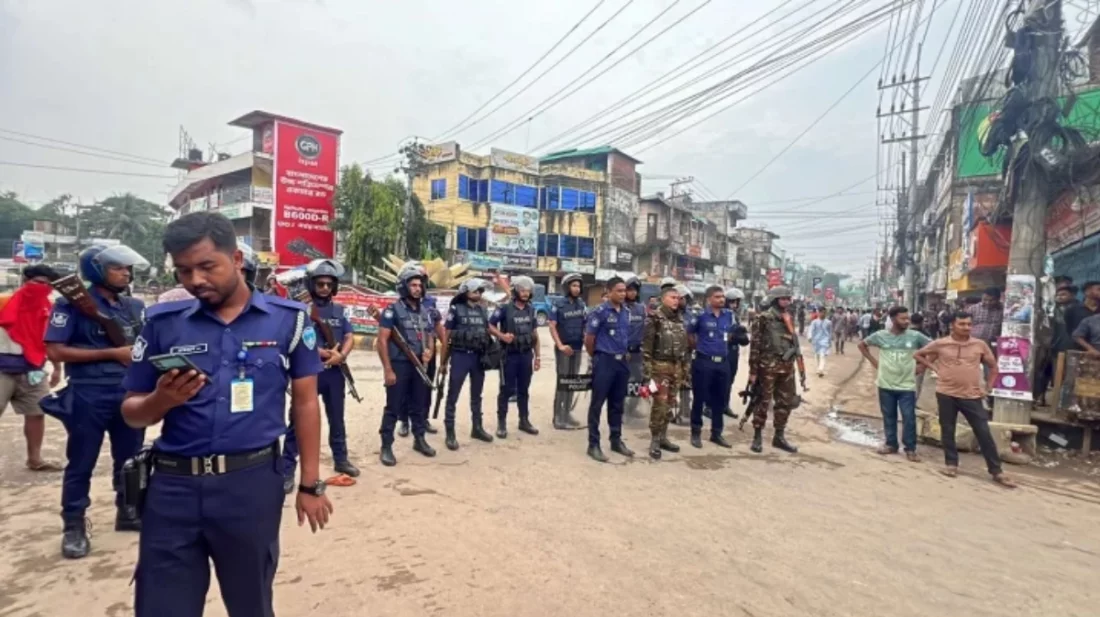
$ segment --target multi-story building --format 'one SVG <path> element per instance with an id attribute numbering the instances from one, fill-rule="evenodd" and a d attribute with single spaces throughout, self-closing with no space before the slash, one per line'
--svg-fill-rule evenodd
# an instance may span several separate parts
<path id="1" fill-rule="evenodd" d="M 762 228 L 739 227 L 734 230 L 738 246 L 738 254 L 737 261 L 739 278 L 736 284 L 742 289 L 747 298 L 751 298 L 758 302 L 763 299 L 768 288 L 767 270 L 782 267 L 782 256 L 773 244 L 779 238 L 778 234 Z"/>

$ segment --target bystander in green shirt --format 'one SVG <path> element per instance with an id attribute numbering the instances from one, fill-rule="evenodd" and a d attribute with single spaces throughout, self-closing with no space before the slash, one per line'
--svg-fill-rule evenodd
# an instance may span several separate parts
<path id="1" fill-rule="evenodd" d="M 888 330 L 880 330 L 874 333 L 865 340 L 866 346 L 879 348 L 877 382 L 877 388 L 899 391 L 916 391 L 916 362 L 913 356 L 915 352 L 932 341 L 920 331 L 908 329 L 898 336 Z"/>

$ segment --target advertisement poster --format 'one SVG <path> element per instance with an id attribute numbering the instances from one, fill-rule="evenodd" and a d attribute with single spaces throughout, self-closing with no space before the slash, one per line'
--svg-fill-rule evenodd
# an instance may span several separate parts
<path id="1" fill-rule="evenodd" d="M 767 284 L 769 289 L 783 284 L 782 270 L 777 268 L 767 270 Z"/>
<path id="2" fill-rule="evenodd" d="M 993 385 L 992 394 L 996 397 L 1027 401 L 1032 401 L 1032 390 L 1029 375 L 1029 358 L 1031 343 L 1030 339 L 1013 336 L 1000 336 L 997 343 L 997 358 L 999 374 L 997 381 Z"/>
<path id="3" fill-rule="evenodd" d="M 1034 276 L 1028 275 L 1011 274 L 1007 276 L 1004 300 L 1003 326 L 1002 331 L 1005 336 L 1020 337 L 1031 341 L 1031 329 L 1036 293 L 1036 281 Z"/>
<path id="4" fill-rule="evenodd" d="M 835 291 L 831 286 L 825 289 L 824 295 L 826 302 L 830 302 L 834 301 L 835 297 Z"/>
<path id="5" fill-rule="evenodd" d="M 339 162 L 339 134 L 279 121 L 275 123 L 274 180 L 273 251 L 280 254 L 280 267 L 290 267 L 306 264 L 315 259 L 334 256 L 335 235 L 328 225 L 333 217 L 333 202 Z"/>
<path id="6" fill-rule="evenodd" d="M 820 277 L 814 277 L 812 280 L 813 295 L 821 295 L 822 291 L 823 279 Z"/>
<path id="7" fill-rule="evenodd" d="M 361 293 L 354 290 L 342 290 L 335 296 L 334 301 L 345 307 L 345 314 L 352 326 L 354 332 L 360 334 L 373 334 L 377 332 L 378 322 L 369 316 L 368 309 L 373 308 L 382 311 L 396 300 L 398 296 L 389 296 Z"/>
<path id="8" fill-rule="evenodd" d="M 539 221 L 539 211 L 529 208 L 508 206 L 492 204 L 490 215 L 490 224 L 488 234 L 488 243 L 486 252 L 493 253 L 536 256 L 537 252 Z"/>

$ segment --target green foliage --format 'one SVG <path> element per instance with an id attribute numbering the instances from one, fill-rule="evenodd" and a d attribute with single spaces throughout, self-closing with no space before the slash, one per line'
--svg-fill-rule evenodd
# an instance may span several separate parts
<path id="1" fill-rule="evenodd" d="M 161 242 L 168 215 L 167 211 L 160 206 L 129 193 L 106 199 L 96 206 L 82 213 L 81 237 L 96 237 L 116 239 L 132 248 L 144 257 L 155 267 L 160 267 L 164 260 L 164 253 L 161 247 Z"/>
<path id="2" fill-rule="evenodd" d="M 32 229 L 35 216 L 32 209 L 20 201 L 14 192 L 0 193 L 0 241 L 10 242 L 19 239 L 23 231 Z"/>

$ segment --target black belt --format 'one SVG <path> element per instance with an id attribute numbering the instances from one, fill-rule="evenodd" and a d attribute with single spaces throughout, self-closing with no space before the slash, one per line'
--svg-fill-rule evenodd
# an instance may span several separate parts
<path id="1" fill-rule="evenodd" d="M 696 351 L 696 359 L 709 361 L 715 363 L 723 363 L 727 361 L 727 356 L 708 355 L 700 354 Z"/>
<path id="2" fill-rule="evenodd" d="M 636 353 L 641 351 L 641 345 L 637 345 L 635 346 L 631 346 L 628 348 L 628 352 L 631 353 Z"/>
<path id="3" fill-rule="evenodd" d="M 598 351 L 596 354 L 606 356 L 613 358 L 618 361 L 626 361 L 628 354 L 614 354 L 607 352 Z"/>
<path id="4" fill-rule="evenodd" d="M 253 467 L 273 461 L 279 454 L 278 445 L 274 444 L 264 448 L 250 452 L 227 455 L 214 455 L 203 457 L 188 457 L 156 452 L 153 453 L 154 470 L 159 473 L 164 473 L 172 475 L 189 476 L 221 475 Z"/>
<path id="5" fill-rule="evenodd" d="M 454 353 L 477 354 L 481 353 L 480 351 L 475 349 L 461 348 L 453 348 L 450 350 Z"/>

